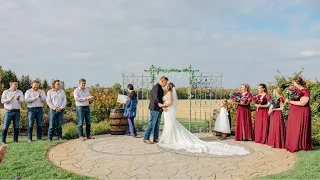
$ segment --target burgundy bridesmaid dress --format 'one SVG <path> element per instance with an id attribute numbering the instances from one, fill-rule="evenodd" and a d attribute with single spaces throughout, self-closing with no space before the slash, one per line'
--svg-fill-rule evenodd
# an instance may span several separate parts
<path id="1" fill-rule="evenodd" d="M 269 117 L 268 112 L 269 108 L 268 107 L 266 108 L 261 108 L 257 109 L 255 113 L 254 126 L 254 141 L 257 143 L 266 144 L 267 142 L 267 138 L 269 127 Z M 267 105 L 268 101 L 268 97 L 269 98 L 271 97 L 267 94 L 266 94 L 261 97 L 261 105 Z"/>
<path id="2" fill-rule="evenodd" d="M 235 140 L 237 141 L 248 140 L 252 140 L 255 138 L 253 137 L 252 124 L 251 115 L 250 104 L 252 97 L 251 93 L 247 92 L 247 93 L 243 95 L 246 96 L 249 98 L 249 105 L 243 105 L 239 104 L 237 108 L 236 123 Z"/>
<path id="3" fill-rule="evenodd" d="M 313 150 L 314 148 L 312 144 L 312 136 L 311 123 L 312 125 L 311 116 L 311 111 L 309 102 L 304 106 L 300 106 L 292 105 L 291 103 L 290 107 L 288 117 L 286 133 L 286 142 L 285 147 L 288 151 L 293 152 L 295 152 L 301 150 Z M 301 97 L 309 97 L 310 99 L 310 92 L 306 89 L 300 89 L 302 90 L 297 90 L 301 93 Z"/>
<path id="4" fill-rule="evenodd" d="M 272 147 L 275 148 L 285 148 L 285 138 L 284 133 L 285 135 L 284 128 L 284 124 L 283 115 L 281 110 L 276 110 L 278 111 L 273 111 L 270 117 L 269 131 L 267 144 Z M 275 109 L 280 108 L 280 103 L 284 103 L 284 99 L 281 97 L 278 98 L 278 103 L 274 105 L 274 107 Z"/>

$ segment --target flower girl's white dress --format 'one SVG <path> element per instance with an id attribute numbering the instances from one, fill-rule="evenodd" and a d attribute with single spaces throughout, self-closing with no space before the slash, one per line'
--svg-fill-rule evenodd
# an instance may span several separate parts
<path id="1" fill-rule="evenodd" d="M 228 113 L 227 109 L 223 107 L 221 107 L 219 115 L 218 115 L 215 123 L 214 130 L 215 131 L 223 133 L 230 133 L 230 126 L 229 122 Z"/>

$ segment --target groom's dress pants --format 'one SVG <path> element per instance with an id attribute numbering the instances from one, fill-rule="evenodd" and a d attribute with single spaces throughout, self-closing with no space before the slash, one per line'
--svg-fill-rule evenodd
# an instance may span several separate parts
<path id="1" fill-rule="evenodd" d="M 162 112 L 160 111 L 150 110 L 150 118 L 151 118 L 148 124 L 148 126 L 145 133 L 144 140 L 149 140 L 151 132 L 152 132 L 153 129 L 154 131 L 154 140 L 160 139 L 159 138 L 159 129 L 161 118 Z"/>

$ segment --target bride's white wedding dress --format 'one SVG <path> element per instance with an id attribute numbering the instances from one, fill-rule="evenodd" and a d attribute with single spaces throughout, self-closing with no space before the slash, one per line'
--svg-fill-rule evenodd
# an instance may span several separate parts
<path id="1" fill-rule="evenodd" d="M 175 88 L 173 88 L 172 93 L 172 105 L 168 107 L 168 111 L 164 112 L 164 123 L 163 132 L 160 139 L 158 146 L 171 149 L 183 149 L 189 152 L 194 153 L 205 153 L 217 155 L 245 155 L 250 153 L 242 147 L 229 145 L 224 143 L 216 142 L 206 142 L 201 140 L 189 131 L 176 120 L 176 110 L 178 99 L 177 94 Z M 164 104 L 167 103 L 167 97 L 163 96 Z"/>

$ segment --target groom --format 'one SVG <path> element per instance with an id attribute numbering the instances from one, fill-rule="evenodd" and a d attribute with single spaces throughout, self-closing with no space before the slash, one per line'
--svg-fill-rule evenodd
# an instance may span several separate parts
<path id="1" fill-rule="evenodd" d="M 168 78 L 164 76 L 160 78 L 160 82 L 155 85 L 152 89 L 151 92 L 149 108 L 150 110 L 150 118 L 151 118 L 148 124 L 148 126 L 145 133 L 144 139 L 143 141 L 148 144 L 151 144 L 159 142 L 159 128 L 161 119 L 162 111 L 163 111 L 161 107 L 158 106 L 158 103 L 164 104 L 162 99 L 164 95 L 163 87 L 167 86 Z M 153 142 L 152 142 L 149 140 L 150 136 L 151 133 L 154 128 L 154 135 Z"/>

